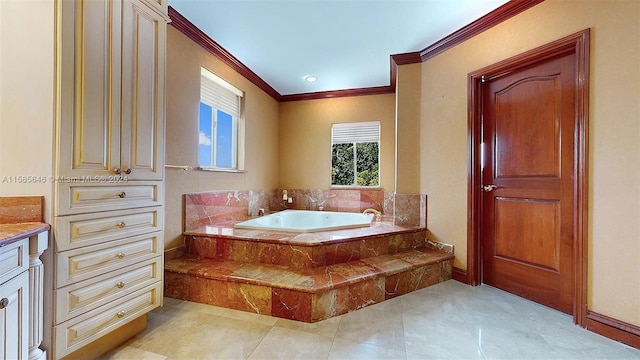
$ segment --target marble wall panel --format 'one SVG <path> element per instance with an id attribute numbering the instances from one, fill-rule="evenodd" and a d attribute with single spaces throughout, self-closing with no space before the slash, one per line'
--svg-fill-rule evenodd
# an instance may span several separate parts
<path id="1" fill-rule="evenodd" d="M 259 262 L 261 244 L 257 242 L 236 240 L 224 238 L 217 238 L 217 247 L 216 249 L 218 258 L 225 260 L 237 261 L 240 262 Z"/>
<path id="2" fill-rule="evenodd" d="M 190 284 L 189 302 L 190 301 L 223 307 L 229 307 L 228 288 L 228 283 L 224 281 L 199 277 L 192 277 Z"/>
<path id="3" fill-rule="evenodd" d="M 314 294 L 312 300 L 312 321 L 318 321 L 327 319 L 339 315 L 346 314 L 349 310 L 348 306 L 350 297 L 349 288 L 347 287 L 341 287 L 343 288 L 334 289 Z"/>
<path id="4" fill-rule="evenodd" d="M 349 242 L 346 242 L 322 246 L 325 248 L 325 259 L 326 265 L 338 264 L 351 261 L 358 260 L 362 257 L 360 255 L 362 244 L 358 241 L 353 241 Z"/>
<path id="5" fill-rule="evenodd" d="M 44 196 L 5 196 L 0 198 L 0 224 L 10 224 L 32 222 L 43 222 Z"/>
<path id="6" fill-rule="evenodd" d="M 189 294 L 191 285 L 192 278 L 185 274 L 177 273 L 169 271 L 165 271 L 164 276 L 164 296 L 172 298 L 186 300 L 190 300 Z"/>
<path id="7" fill-rule="evenodd" d="M 266 243 L 258 243 L 258 262 L 263 263 L 288 266 L 289 267 L 299 269 L 316 267 L 318 266 L 317 262 L 313 260 L 313 248 L 309 247 L 292 245 L 285 245 Z"/>
<path id="8" fill-rule="evenodd" d="M 436 263 L 415 268 L 411 270 L 392 275 L 386 277 L 385 286 L 386 297 L 387 299 L 401 295 L 438 283 L 440 279 L 440 263 Z"/>
<path id="9" fill-rule="evenodd" d="M 248 218 L 249 206 L 249 191 L 217 191 L 215 192 L 208 192 L 188 194 L 185 195 L 185 208 L 184 212 L 185 230 L 189 230 L 200 225 L 209 224 L 215 224 L 221 222 L 233 220 L 245 220 Z"/>
<path id="10" fill-rule="evenodd" d="M 185 248 L 186 252 L 189 256 L 211 258 L 217 258 L 217 242 L 216 238 L 212 237 L 199 236 L 189 235 L 185 235 Z"/>
<path id="11" fill-rule="evenodd" d="M 393 216 L 397 225 L 411 227 L 426 227 L 427 196 L 423 194 L 398 194 L 377 189 L 275 189 L 267 190 L 219 191 L 185 194 L 184 216 L 185 230 L 189 230 L 202 225 L 245 220 L 251 216 L 257 216 L 259 209 L 264 209 L 265 213 L 287 209 L 316 210 L 322 206 L 326 211 L 361 212 L 369 208 L 376 209 L 386 215 Z M 282 199 L 283 190 L 287 190 L 287 195 L 292 198 L 292 203 Z"/>
<path id="12" fill-rule="evenodd" d="M 383 277 L 349 285 L 349 298 L 348 307 L 349 311 L 355 310 L 374 304 L 381 302 L 385 300 L 385 281 L 384 277 Z"/>
<path id="13" fill-rule="evenodd" d="M 394 217 L 396 225 L 411 227 L 426 227 L 426 208 L 427 210 L 426 195 L 422 194 L 395 194 L 395 212 Z"/>
<path id="14" fill-rule="evenodd" d="M 256 313 L 270 316 L 272 307 L 271 295 L 272 291 L 271 287 L 238 283 L 234 282 L 228 282 L 228 307 L 233 309 Z"/>
<path id="15" fill-rule="evenodd" d="M 359 213 L 367 209 L 372 208 L 384 213 L 384 191 L 380 190 L 360 190 L 360 206 Z"/>
<path id="16" fill-rule="evenodd" d="M 440 282 L 443 282 L 452 279 L 453 263 L 453 259 L 451 260 L 443 261 L 440 263 L 441 267 L 440 276 Z"/>
<path id="17" fill-rule="evenodd" d="M 366 239 L 360 242 L 361 246 L 360 251 L 361 259 L 362 259 L 388 254 L 390 245 L 390 236 L 380 236 L 382 237 L 370 238 Z"/>
<path id="18" fill-rule="evenodd" d="M 278 317 L 293 320 L 308 322 L 312 322 L 312 302 L 313 294 L 278 288 L 272 288 L 272 315 Z"/>

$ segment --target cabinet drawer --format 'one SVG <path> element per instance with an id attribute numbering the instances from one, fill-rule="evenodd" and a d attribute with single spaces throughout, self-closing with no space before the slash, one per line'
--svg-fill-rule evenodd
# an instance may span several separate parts
<path id="1" fill-rule="evenodd" d="M 147 208 L 78 215 L 56 217 L 54 231 L 57 251 L 63 251 L 131 236 L 162 230 L 163 211 L 162 207 Z"/>
<path id="2" fill-rule="evenodd" d="M 113 302 L 95 309 L 58 325 L 54 329 L 55 352 L 54 357 L 58 359 L 70 353 L 129 322 L 162 305 L 162 286 L 161 281 L 149 286 L 127 295 Z"/>
<path id="3" fill-rule="evenodd" d="M 57 324 L 91 310 L 99 306 L 107 304 L 127 294 L 162 280 L 163 266 L 161 257 L 157 257 L 150 260 L 128 266 L 124 268 L 68 286 L 55 290 L 56 306 L 56 317 L 54 322 Z"/>
<path id="4" fill-rule="evenodd" d="M 57 194 L 59 194 L 57 215 L 66 215 L 93 212 L 106 211 L 152 206 L 157 206 L 163 204 L 163 191 L 161 182 L 144 182 L 113 184 L 96 183 L 96 184 L 80 182 L 78 183 L 67 183 L 61 182 L 57 184 Z"/>
<path id="5" fill-rule="evenodd" d="M 55 255 L 57 268 L 56 275 L 56 287 L 60 288 L 64 286 L 94 277 L 161 255 L 163 250 L 163 231 L 154 233 L 136 236 L 93 246 L 61 252 Z"/>
<path id="6" fill-rule="evenodd" d="M 28 265 L 29 243 L 28 238 L 26 238 L 0 248 L 0 283 L 3 283 L 24 271 L 28 269 Z"/>

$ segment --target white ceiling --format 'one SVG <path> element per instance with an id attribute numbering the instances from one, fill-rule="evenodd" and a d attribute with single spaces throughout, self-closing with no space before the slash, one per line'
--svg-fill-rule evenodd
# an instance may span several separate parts
<path id="1" fill-rule="evenodd" d="M 390 55 L 419 51 L 504 4 L 506 0 L 289 0 L 168 0 L 171 6 L 234 56 L 282 95 L 383 86 L 390 86 Z M 314 83 L 307 83 L 302 79 L 307 75 L 314 75 L 319 79 Z"/>

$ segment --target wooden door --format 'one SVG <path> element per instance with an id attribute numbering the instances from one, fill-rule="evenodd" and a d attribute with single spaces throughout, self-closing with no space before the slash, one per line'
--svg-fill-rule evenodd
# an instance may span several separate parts
<path id="1" fill-rule="evenodd" d="M 574 134 L 577 126 L 575 108 L 576 101 L 575 54 L 571 53 L 552 58 L 485 81 L 482 85 L 482 136 L 484 155 L 482 174 L 482 270 L 483 282 L 567 313 L 572 313 L 573 307 L 575 270 L 574 255 L 575 238 L 574 229 L 575 194 L 575 151 Z"/>

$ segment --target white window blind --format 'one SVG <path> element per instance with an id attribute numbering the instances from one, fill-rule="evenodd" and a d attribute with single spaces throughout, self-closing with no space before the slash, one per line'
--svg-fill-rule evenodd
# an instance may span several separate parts
<path id="1" fill-rule="evenodd" d="M 223 111 L 236 117 L 238 117 L 240 113 L 240 104 L 243 93 L 242 91 L 234 87 L 222 79 L 203 68 L 201 68 L 201 101 L 215 108 Z"/>
<path id="2" fill-rule="evenodd" d="M 380 121 L 373 121 L 371 122 L 341 123 L 332 125 L 332 144 L 356 143 L 365 142 L 379 142 L 380 138 Z"/>

